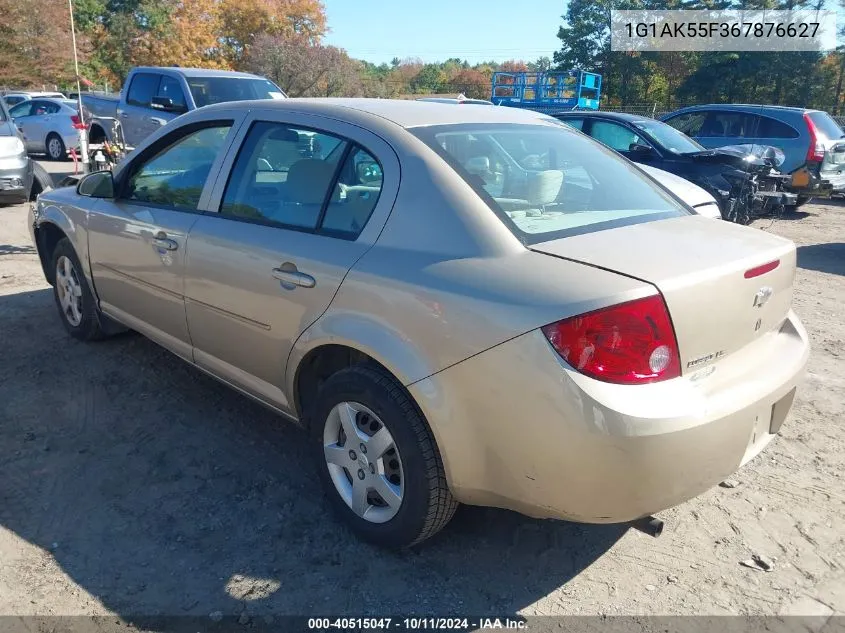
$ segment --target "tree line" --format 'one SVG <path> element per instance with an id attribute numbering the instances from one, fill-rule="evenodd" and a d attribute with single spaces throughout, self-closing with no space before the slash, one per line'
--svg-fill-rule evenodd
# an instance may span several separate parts
<path id="1" fill-rule="evenodd" d="M 439 93 L 489 99 L 492 72 L 582 68 L 603 74 L 603 107 L 622 108 L 649 103 L 663 110 L 691 103 L 746 102 L 797 105 L 837 109 L 841 99 L 845 52 L 758 53 L 752 52 L 614 52 L 610 50 L 610 10 L 615 9 L 747 9 L 832 8 L 833 0 L 568 0 L 558 33 L 561 48 L 538 60 L 470 63 L 457 57 L 433 63 L 398 56 L 389 63 L 376 64 L 351 58 L 344 50 L 324 44 L 327 26 L 325 9 L 320 0 L 73 0 L 82 75 L 95 88 L 118 88 L 131 66 L 146 65 L 220 68 L 252 71 L 275 80 L 290 96 L 355 96 L 386 97 Z M 19 0 L 0 0 L 0 87 L 53 86 L 75 88 L 68 0 L 39 0 L 37 7 Z"/>

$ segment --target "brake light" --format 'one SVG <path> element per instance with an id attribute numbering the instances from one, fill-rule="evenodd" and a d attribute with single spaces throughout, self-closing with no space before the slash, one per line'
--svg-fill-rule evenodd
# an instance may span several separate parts
<path id="1" fill-rule="evenodd" d="M 668 311 L 661 295 L 653 296 L 628 302 L 569 318 L 543 327 L 542 331 L 563 360 L 581 373 L 606 382 L 629 385 L 652 383 L 680 376 L 680 360 L 677 342 Z"/>
<path id="2" fill-rule="evenodd" d="M 810 138 L 810 144 L 806 159 L 809 161 L 815 161 L 820 162 L 824 160 L 825 152 L 824 144 L 820 140 L 820 134 L 818 129 L 810 117 L 808 113 L 804 113 L 803 117 L 807 127 Z"/>
<path id="3" fill-rule="evenodd" d="M 74 129 L 79 129 L 77 130 L 85 129 L 86 126 L 82 123 L 79 116 L 77 115 L 71 115 L 72 125 Z"/>
<path id="4" fill-rule="evenodd" d="M 748 279 L 763 275 L 771 271 L 776 269 L 779 265 L 779 260 L 775 260 L 765 264 L 746 270 L 744 274 L 744 278 Z"/>

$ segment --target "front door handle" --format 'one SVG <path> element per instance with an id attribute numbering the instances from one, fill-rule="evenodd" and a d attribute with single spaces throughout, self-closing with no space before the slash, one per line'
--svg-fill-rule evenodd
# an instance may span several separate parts
<path id="1" fill-rule="evenodd" d="M 280 281 L 284 284 L 306 288 L 313 288 L 316 283 L 315 278 L 305 273 L 299 272 L 293 267 L 292 269 L 288 268 L 275 268 L 271 270 L 274 278 Z"/>
<path id="2" fill-rule="evenodd" d="M 171 251 L 177 250 L 179 244 L 174 240 L 167 238 L 166 233 L 160 232 L 153 237 L 152 242 L 156 247 L 166 250 Z"/>

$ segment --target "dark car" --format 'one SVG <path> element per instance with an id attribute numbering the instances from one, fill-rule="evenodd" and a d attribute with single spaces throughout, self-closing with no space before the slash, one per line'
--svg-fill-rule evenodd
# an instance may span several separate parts
<path id="1" fill-rule="evenodd" d="M 791 175 L 790 189 L 799 195 L 799 205 L 813 197 L 845 192 L 845 133 L 830 115 L 823 111 L 794 107 L 732 104 L 728 105 L 703 105 L 687 107 L 663 116 L 662 120 L 709 148 L 738 144 L 757 144 L 777 147 L 786 156 L 781 170 Z"/>
<path id="2" fill-rule="evenodd" d="M 9 115 L 4 103 L 0 99 L 0 204 L 17 204 L 33 198 L 39 193 L 48 189 L 52 183 L 50 176 L 43 168 L 28 157 L 25 146 L 17 128 Z"/>
<path id="3" fill-rule="evenodd" d="M 635 162 L 645 164 L 680 176 L 707 190 L 717 201 L 724 219 L 745 224 L 757 215 L 779 211 L 796 204 L 797 196 L 784 190 L 791 180 L 775 168 L 784 157 L 772 148 L 743 146 L 708 149 L 666 123 L 640 116 L 618 113 L 572 111 L 552 115 L 560 120 L 599 141 Z"/>

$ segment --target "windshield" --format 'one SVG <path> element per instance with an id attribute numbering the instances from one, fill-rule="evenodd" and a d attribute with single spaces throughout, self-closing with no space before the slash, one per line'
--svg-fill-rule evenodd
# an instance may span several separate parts
<path id="1" fill-rule="evenodd" d="M 497 215 L 524 243 L 531 244 L 558 238 L 659 219 L 687 215 L 688 211 L 670 195 L 657 187 L 643 173 L 622 157 L 591 139 L 560 125 L 463 124 L 418 128 L 411 131 L 444 158 L 468 184 L 473 187 Z"/>
<path id="2" fill-rule="evenodd" d="M 833 118 L 829 116 L 826 112 L 816 111 L 806 113 L 820 133 L 830 140 L 843 138 L 843 131 Z"/>
<path id="3" fill-rule="evenodd" d="M 284 97 L 282 91 L 269 80 L 261 78 L 237 77 L 185 77 L 197 108 L 216 103 L 260 99 L 279 99 Z"/>
<path id="4" fill-rule="evenodd" d="M 652 120 L 642 120 L 633 122 L 634 126 L 647 133 L 665 149 L 677 154 L 684 154 L 698 152 L 704 150 L 705 148 L 689 137 L 668 124 Z"/>

